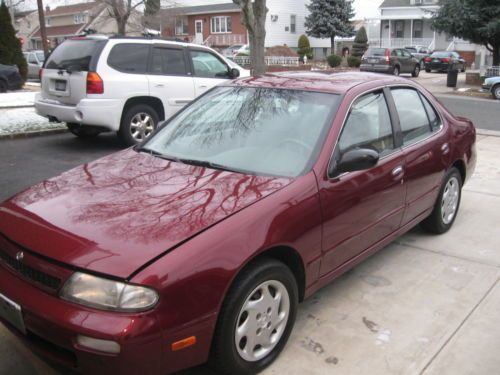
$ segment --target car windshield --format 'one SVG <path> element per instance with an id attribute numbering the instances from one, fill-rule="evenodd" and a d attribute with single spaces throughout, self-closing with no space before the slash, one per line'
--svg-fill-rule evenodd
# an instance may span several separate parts
<path id="1" fill-rule="evenodd" d="M 316 159 L 339 103 L 339 95 L 295 90 L 242 87 L 217 87 L 187 107 L 171 120 L 143 146 L 139 150 L 161 157 L 186 163 L 250 174 L 294 177 L 309 171 Z"/>
<path id="2" fill-rule="evenodd" d="M 431 57 L 441 58 L 452 57 L 452 53 L 448 52 L 435 52 L 433 53 L 432 53 Z"/>
<path id="3" fill-rule="evenodd" d="M 43 62 L 45 61 L 45 57 L 44 52 L 36 52 L 36 55 L 38 59 L 38 61 Z"/>

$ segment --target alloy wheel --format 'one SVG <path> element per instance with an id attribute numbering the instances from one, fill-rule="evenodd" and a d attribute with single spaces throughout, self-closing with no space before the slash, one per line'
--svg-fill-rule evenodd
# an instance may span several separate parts
<path id="1" fill-rule="evenodd" d="M 130 124 L 130 131 L 133 138 L 137 141 L 141 141 L 149 137 L 154 130 L 154 121 L 151 115 L 144 112 L 140 112 L 132 117 Z"/>
<path id="2" fill-rule="evenodd" d="M 441 204 L 441 212 L 443 223 L 447 225 L 452 222 L 456 214 L 458 206 L 460 190 L 459 182 L 456 177 L 452 177 L 447 181 L 443 194 Z"/>
<path id="3" fill-rule="evenodd" d="M 251 292 L 243 304 L 237 320 L 234 338 L 236 347 L 239 354 L 244 360 L 251 362 L 256 362 L 268 355 L 276 346 L 279 342 L 285 330 L 290 313 L 290 297 L 286 288 L 280 281 L 274 280 L 270 280 L 262 283 Z"/>

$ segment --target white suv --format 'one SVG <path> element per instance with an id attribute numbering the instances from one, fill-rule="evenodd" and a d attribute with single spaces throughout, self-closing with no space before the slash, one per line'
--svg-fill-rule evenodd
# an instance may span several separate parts
<path id="1" fill-rule="evenodd" d="M 41 73 L 42 90 L 35 98 L 36 112 L 52 121 L 66 122 L 70 131 L 80 137 L 93 136 L 105 131 L 117 131 L 124 142 L 130 145 L 141 142 L 151 134 L 159 122 L 167 119 L 195 98 L 219 83 L 242 76 L 249 76 L 249 72 L 210 48 L 192 44 L 167 41 L 162 39 L 90 36 L 69 39 L 57 47 L 48 58 Z"/>

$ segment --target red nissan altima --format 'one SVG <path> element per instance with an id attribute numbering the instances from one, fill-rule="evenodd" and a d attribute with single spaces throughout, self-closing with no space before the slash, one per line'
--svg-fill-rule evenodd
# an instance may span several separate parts
<path id="1" fill-rule="evenodd" d="M 420 222 L 429 232 L 444 233 L 452 226 L 459 208 L 462 184 L 472 175 L 476 160 L 475 129 L 469 120 L 452 116 L 427 90 L 403 78 L 356 73 L 337 74 L 285 73 L 244 79 L 214 88 L 163 124 L 147 142 L 76 168 L 26 190 L 0 205 L 0 320 L 27 345 L 56 362 L 86 374 L 166 374 L 207 362 L 224 374 L 254 374 L 275 361 L 293 329 L 298 303 Z"/>

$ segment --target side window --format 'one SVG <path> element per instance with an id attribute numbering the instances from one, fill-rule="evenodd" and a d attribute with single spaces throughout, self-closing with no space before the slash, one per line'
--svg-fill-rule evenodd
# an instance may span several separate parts
<path id="1" fill-rule="evenodd" d="M 194 71 L 195 76 L 201 77 L 212 78 L 229 78 L 228 66 L 220 60 L 216 56 L 209 52 L 199 51 L 190 51 L 190 55 L 193 63 Z"/>
<path id="2" fill-rule="evenodd" d="M 417 91 L 412 89 L 401 88 L 391 90 L 400 121 L 400 124 L 403 136 L 403 145 L 410 145 L 428 136 L 431 132 L 429 121 L 427 114 Z"/>
<path id="3" fill-rule="evenodd" d="M 118 44 L 113 47 L 110 53 L 107 61 L 109 66 L 119 71 L 127 73 L 145 73 L 147 70 L 147 65 L 149 50 L 149 44 L 125 43 L 127 44 Z"/>
<path id="4" fill-rule="evenodd" d="M 404 50 L 402 50 L 402 55 L 405 57 L 410 58 L 411 56 L 411 55 L 408 51 Z"/>
<path id="5" fill-rule="evenodd" d="M 394 148 L 394 141 L 390 117 L 386 101 L 382 91 L 372 93 L 368 94 L 356 100 L 351 109 L 350 113 L 343 129 L 338 143 L 341 153 L 357 148 L 369 148 L 377 151 L 382 156 L 390 153 Z"/>
<path id="6" fill-rule="evenodd" d="M 421 93 L 420 96 L 424 104 L 424 106 L 428 115 L 429 120 L 433 132 L 438 131 L 441 127 L 441 121 L 435 109 L 425 97 Z"/>
<path id="7" fill-rule="evenodd" d="M 164 48 L 154 48 L 153 51 L 151 67 L 151 73 L 157 74 L 174 75 L 186 75 L 187 71 L 184 56 L 184 51 L 180 49 Z"/>
<path id="8" fill-rule="evenodd" d="M 38 64 L 38 60 L 37 62 L 36 58 L 33 53 L 30 53 L 29 55 L 28 62 L 34 64 Z"/>

